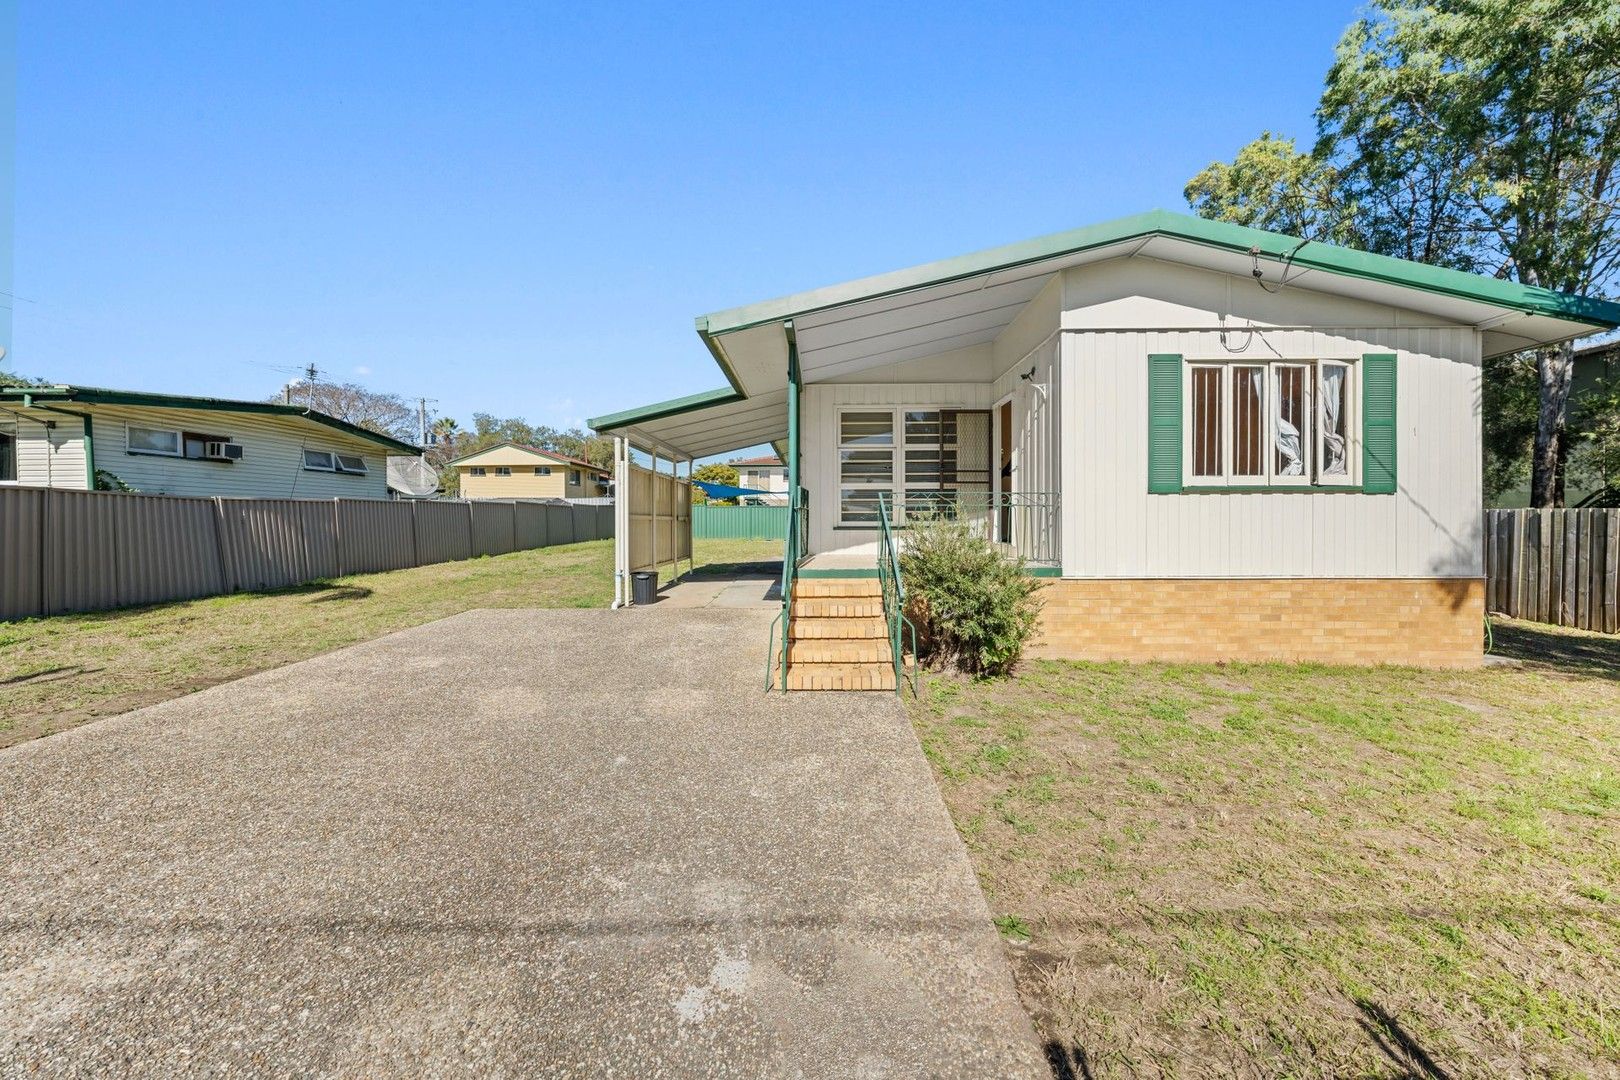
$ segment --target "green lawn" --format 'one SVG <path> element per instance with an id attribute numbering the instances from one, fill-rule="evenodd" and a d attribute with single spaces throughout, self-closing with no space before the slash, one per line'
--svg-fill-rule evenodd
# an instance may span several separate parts
<path id="1" fill-rule="evenodd" d="M 271 593 L 245 593 L 143 608 L 0 623 L 0 689 L 5 705 L 0 721 L 0 747 L 59 730 L 401 629 L 478 607 L 606 607 L 612 596 L 612 542 L 597 541 L 384 573 L 352 576 Z M 696 542 L 694 556 L 698 567 L 780 558 L 781 542 L 717 540 Z"/>
<path id="2" fill-rule="evenodd" d="M 1521 666 L 1462 672 L 1268 665 L 1203 666 L 1029 663 L 1014 680 L 991 684 L 934 676 L 913 708 L 914 721 L 1014 960 L 1020 989 L 1055 1057 L 1077 1075 L 1474 1076 L 1620 1074 L 1620 640 L 1509 623 L 1497 632 L 1498 650 L 1527 659 Z"/>

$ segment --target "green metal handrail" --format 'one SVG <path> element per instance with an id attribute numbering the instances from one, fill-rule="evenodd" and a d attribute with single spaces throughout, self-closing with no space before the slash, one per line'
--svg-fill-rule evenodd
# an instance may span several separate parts
<path id="1" fill-rule="evenodd" d="M 792 597 L 799 564 L 808 545 L 808 492 L 801 488 L 792 496 L 785 534 L 781 586 L 782 607 L 772 625 L 770 640 L 779 647 L 774 664 L 768 650 L 766 668 L 766 691 L 773 689 L 773 670 L 779 669 L 781 689 L 787 690 L 788 653 L 791 639 Z"/>
<path id="2" fill-rule="evenodd" d="M 885 620 L 889 635 L 897 695 L 902 694 L 906 679 L 903 631 L 909 636 L 912 655 L 911 680 L 913 695 L 917 695 L 916 629 L 904 612 L 905 606 L 905 591 L 891 519 L 891 512 L 887 493 L 879 492 L 880 542 L 878 556 L 878 575 L 882 594 Z"/>

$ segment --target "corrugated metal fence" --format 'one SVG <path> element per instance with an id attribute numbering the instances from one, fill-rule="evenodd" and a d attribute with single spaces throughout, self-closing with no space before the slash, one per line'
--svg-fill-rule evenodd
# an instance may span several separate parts
<path id="1" fill-rule="evenodd" d="M 1486 510 L 1485 517 L 1487 608 L 1516 618 L 1611 633 L 1620 632 L 1620 509 L 1589 508 L 1558 510 Z"/>
<path id="2" fill-rule="evenodd" d="M 403 568 L 613 536 L 613 506 L 548 502 L 328 500 L 204 498 L 0 486 L 0 620 L 193 598 L 235 591 L 280 588 L 322 578 Z"/>
<path id="3" fill-rule="evenodd" d="M 692 507 L 693 538 L 714 539 L 768 539 L 781 540 L 785 538 L 788 516 L 788 507 L 763 505 L 741 506 L 703 504 Z"/>

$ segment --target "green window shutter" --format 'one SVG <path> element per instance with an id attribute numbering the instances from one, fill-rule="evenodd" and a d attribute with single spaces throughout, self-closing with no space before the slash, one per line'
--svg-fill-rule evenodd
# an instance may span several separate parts
<path id="1" fill-rule="evenodd" d="M 1149 374 L 1149 426 L 1148 489 L 1150 493 L 1177 493 L 1183 488 L 1182 439 L 1182 356 L 1178 354 L 1150 354 L 1148 358 Z"/>
<path id="2" fill-rule="evenodd" d="M 1370 493 L 1394 493 L 1397 485 L 1397 397 L 1396 356 L 1392 354 L 1366 354 L 1362 361 L 1363 471 L 1363 491 Z"/>

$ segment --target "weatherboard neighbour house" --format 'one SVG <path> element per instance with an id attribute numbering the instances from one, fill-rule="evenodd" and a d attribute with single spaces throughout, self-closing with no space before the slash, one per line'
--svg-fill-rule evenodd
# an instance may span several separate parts
<path id="1" fill-rule="evenodd" d="M 459 497 L 470 499 L 581 499 L 606 497 L 610 491 L 611 473 L 582 460 L 539 448 L 512 442 L 503 442 L 457 458 L 447 463 L 459 472 Z"/>
<path id="2" fill-rule="evenodd" d="M 970 507 L 989 536 L 1048 576 L 1038 655 L 1094 659 L 1301 660 L 1469 665 L 1480 662 L 1482 617 L 1481 360 L 1620 326 L 1620 305 L 1163 211 L 1154 212 L 699 317 L 696 330 L 728 383 L 722 388 L 594 419 L 593 428 L 670 460 L 693 460 L 770 442 L 787 461 L 803 541 L 790 540 L 793 580 L 871 572 L 883 539 L 880 514 L 895 528 L 944 501 Z"/>
<path id="3" fill-rule="evenodd" d="M 417 447 L 296 404 L 241 401 L 63 385 L 0 387 L 0 485 L 40 486 L 86 490 L 117 483 L 142 493 L 193 496 L 219 496 L 382 499 L 389 497 L 387 459 L 391 455 L 416 455 Z"/>

